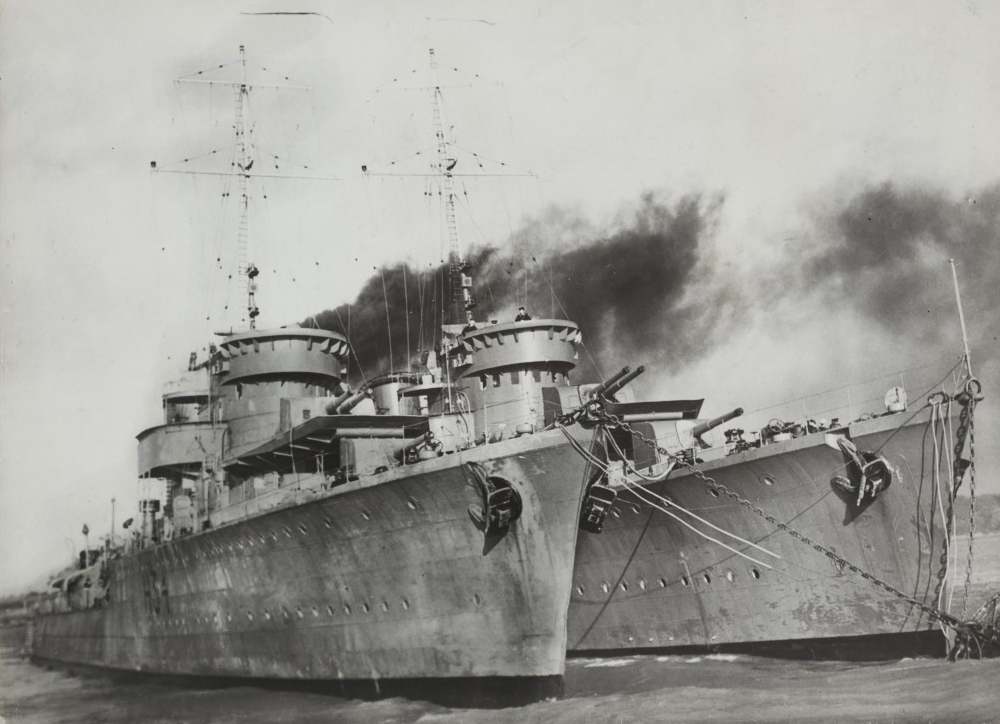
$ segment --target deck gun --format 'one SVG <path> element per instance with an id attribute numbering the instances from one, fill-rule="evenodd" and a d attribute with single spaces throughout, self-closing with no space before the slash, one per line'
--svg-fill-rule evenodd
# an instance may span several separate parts
<path id="1" fill-rule="evenodd" d="M 608 380 L 591 390 L 590 395 L 593 399 L 601 398 L 614 400 L 614 395 L 629 383 L 645 371 L 645 366 L 641 365 L 634 370 L 627 366 L 618 373 Z"/>
<path id="2" fill-rule="evenodd" d="M 681 420 L 676 423 L 678 438 L 682 448 L 691 448 L 697 446 L 704 448 L 710 446 L 701 437 L 708 432 L 743 414 L 743 408 L 737 408 L 720 416 L 691 425 L 693 421 Z"/>

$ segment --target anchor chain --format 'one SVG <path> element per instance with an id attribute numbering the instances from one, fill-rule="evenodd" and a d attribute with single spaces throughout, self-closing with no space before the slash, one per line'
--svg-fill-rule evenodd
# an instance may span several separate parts
<path id="1" fill-rule="evenodd" d="M 930 618 L 957 630 L 964 630 L 965 626 L 960 620 L 949 614 L 915 599 L 857 566 L 830 549 L 814 541 L 805 535 L 777 519 L 727 487 L 701 472 L 681 456 L 671 453 L 615 415 L 592 405 L 590 411 L 598 416 L 600 421 L 605 424 L 609 423 L 618 428 L 628 431 L 652 449 L 690 471 L 696 477 L 782 530 L 794 538 L 804 543 L 833 561 L 840 570 L 847 569 L 896 597 L 917 607 Z"/>
<path id="2" fill-rule="evenodd" d="M 964 390 L 958 397 L 964 403 L 959 420 L 959 427 L 954 452 L 953 488 L 952 497 L 954 499 L 960 488 L 964 478 L 963 472 L 968 469 L 970 498 L 968 550 L 962 607 L 960 616 L 964 616 L 967 609 L 971 583 L 973 565 L 975 526 L 975 504 L 976 500 L 974 416 L 976 404 L 981 396 L 981 384 L 974 378 L 969 378 L 964 385 Z M 967 438 L 969 443 L 969 455 L 967 467 L 960 456 Z"/>

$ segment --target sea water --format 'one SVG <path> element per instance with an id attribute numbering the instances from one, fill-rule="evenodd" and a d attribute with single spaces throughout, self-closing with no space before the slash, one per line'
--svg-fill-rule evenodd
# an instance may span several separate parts
<path id="1" fill-rule="evenodd" d="M 21 642 L 8 637 L 0 650 L 0 724 L 23 722 L 31 724 L 241 724 L 248 723 L 301 724 L 382 723 L 463 724 L 568 723 L 603 724 L 637 722 L 705 723 L 710 724 L 847 722 L 973 724 L 1000 724 L 1000 659 L 950 663 L 942 657 L 867 663 L 791 660 L 729 654 L 661 655 L 569 659 L 563 697 L 509 708 L 447 707 L 415 699 L 393 698 L 366 701 L 313 692 L 265 689 L 253 686 L 215 688 L 142 682 L 122 683 L 101 675 L 78 676 L 33 665 L 21 657 Z M 977 541 L 977 563 L 969 601 L 979 602 L 1000 588 L 1000 535 L 994 534 Z"/>
<path id="2" fill-rule="evenodd" d="M 125 724 L 320 723 L 415 722 L 443 724 L 534 722 L 540 723 L 702 722 L 715 724 L 753 722 L 926 722 L 988 724 L 1000 723 L 1000 659 L 950 663 L 943 659 L 907 659 L 875 664 L 783 660 L 741 655 L 637 656 L 597 659 L 570 659 L 563 698 L 502 709 L 449 708 L 413 699 L 391 698 L 366 702 L 313 692 L 271 690 L 248 686 L 203 689 L 152 683 L 122 683 L 97 675 L 78 676 L 32 665 L 7 646 L 0 661 L 0 715 L 5 723 L 58 724 Z"/>

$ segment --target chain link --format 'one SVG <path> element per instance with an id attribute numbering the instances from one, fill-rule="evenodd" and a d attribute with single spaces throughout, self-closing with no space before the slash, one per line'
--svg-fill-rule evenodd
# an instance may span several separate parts
<path id="1" fill-rule="evenodd" d="M 834 562 L 840 571 L 847 569 L 896 597 L 917 607 L 931 618 L 947 626 L 958 629 L 964 626 L 959 620 L 947 613 L 913 598 L 855 565 L 832 550 L 814 541 L 805 535 L 777 519 L 727 487 L 701 472 L 682 457 L 671 453 L 615 415 L 595 406 L 590 409 L 600 422 L 628 431 L 652 449 L 690 471 L 694 476 L 769 522 L 794 538 L 808 545 Z"/>
<path id="2" fill-rule="evenodd" d="M 975 396 L 970 393 L 970 400 L 962 412 L 962 416 L 967 418 L 967 428 L 969 444 L 969 467 L 968 465 L 970 497 L 968 551 L 963 600 L 960 617 L 964 617 L 967 609 L 970 591 L 973 566 L 975 527 L 975 496 L 976 490 L 975 465 L 974 412 L 976 404 Z M 963 437 L 960 433 L 959 440 L 956 444 L 956 459 L 960 452 L 959 447 L 964 441 Z M 961 484 L 962 480 L 959 476 L 955 481 L 954 489 L 956 493 Z"/>

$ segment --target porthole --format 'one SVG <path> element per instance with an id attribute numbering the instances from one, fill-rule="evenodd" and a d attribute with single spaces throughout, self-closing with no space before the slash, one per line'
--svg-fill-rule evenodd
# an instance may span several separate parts
<path id="1" fill-rule="evenodd" d="M 332 606 L 330 605 L 327 606 L 327 611 L 330 616 L 333 616 L 334 614 L 334 610 Z"/>
<path id="2" fill-rule="evenodd" d="M 613 515 L 616 519 L 621 517 L 621 513 L 619 509 L 614 507 L 612 507 L 611 511 Z"/>
<path id="3" fill-rule="evenodd" d="M 253 621 L 254 617 L 252 613 L 253 612 L 248 611 L 247 614 L 247 616 L 248 620 Z M 182 622 L 183 624 L 183 620 L 182 618 Z"/>
<path id="4" fill-rule="evenodd" d="M 282 529 L 287 538 L 291 538 L 292 536 L 291 530 L 286 526 Z"/>
<path id="5" fill-rule="evenodd" d="M 627 581 L 622 580 L 619 584 L 619 586 L 623 592 L 627 592 L 629 587 Z"/>
<path id="6" fill-rule="evenodd" d="M 266 544 L 266 538 L 263 533 L 257 535 L 261 544 Z"/>
<path id="7" fill-rule="evenodd" d="M 482 598 L 478 595 L 480 594 L 474 594 L 474 600 L 475 604 L 478 608 L 482 603 Z"/>
<path id="8" fill-rule="evenodd" d="M 726 579 L 730 582 L 735 582 L 736 577 L 734 572 L 731 570 L 727 570 L 725 574 Z"/>
<path id="9" fill-rule="evenodd" d="M 579 595 L 583 595 L 585 590 L 583 586 L 581 585 L 577 585 L 575 589 L 577 594 Z"/>
<path id="10" fill-rule="evenodd" d="M 365 601 L 362 606 L 363 610 L 366 614 L 371 612 L 370 611 L 370 604 L 366 601 Z"/>
<path id="11" fill-rule="evenodd" d="M 266 620 L 270 620 L 271 619 L 271 615 L 269 611 L 267 610 L 264 611 L 264 616 Z"/>
<path id="12" fill-rule="evenodd" d="M 761 483 L 770 486 L 774 485 L 776 481 L 773 475 L 767 474 L 762 474 L 759 479 Z"/>
<path id="13" fill-rule="evenodd" d="M 302 609 L 301 611 L 301 607 L 296 610 L 297 618 L 302 619 L 304 615 Z"/>
<path id="14" fill-rule="evenodd" d="M 350 615 L 351 615 L 351 608 L 348 604 L 344 604 L 343 609 L 345 614 Z"/>
<path id="15" fill-rule="evenodd" d="M 383 600 L 381 604 L 381 609 L 382 607 L 383 612 L 387 612 L 389 610 L 389 606 L 387 602 Z"/>
<path id="16" fill-rule="evenodd" d="M 608 593 L 610 590 L 610 585 L 606 582 L 602 582 L 601 586 L 602 590 L 604 593 Z"/>
<path id="17" fill-rule="evenodd" d="M 718 489 L 713 486 L 707 486 L 706 492 L 710 495 L 717 498 L 720 494 Z"/>
<path id="18" fill-rule="evenodd" d="M 706 584 L 710 584 L 712 579 L 711 578 L 710 574 L 706 573 L 705 572 L 702 576 L 703 579 Z"/>
<path id="19" fill-rule="evenodd" d="M 645 590 L 646 590 L 647 586 L 647 582 L 644 578 L 640 578 L 638 582 L 640 589 Z"/>
<path id="20" fill-rule="evenodd" d="M 665 588 L 667 585 L 667 581 L 666 579 L 661 577 L 658 581 L 661 588 Z"/>
<path id="21" fill-rule="evenodd" d="M 371 516 L 368 511 L 362 509 L 361 514 L 362 518 L 367 521 L 371 521 Z"/>
<path id="22" fill-rule="evenodd" d="M 323 525 L 328 529 L 332 528 L 332 521 L 327 517 L 323 517 L 322 520 Z"/>
<path id="23" fill-rule="evenodd" d="M 410 606 L 410 601 L 409 603 L 408 599 L 404 598 L 402 601 L 402 606 L 404 610 L 409 610 Z"/>
<path id="24" fill-rule="evenodd" d="M 308 533 L 308 530 L 304 523 L 299 523 L 297 527 L 304 536 Z"/>
<path id="25" fill-rule="evenodd" d="M 636 514 L 640 514 L 641 513 L 641 509 L 639 505 L 633 503 L 631 506 L 632 511 Z"/>
<path id="26" fill-rule="evenodd" d="M 270 533 L 272 540 L 276 542 L 278 540 L 278 536 L 276 532 L 272 530 Z"/>
<path id="27" fill-rule="evenodd" d="M 226 618 L 228 622 L 232 622 L 232 618 L 231 614 L 226 614 Z"/>
<path id="28" fill-rule="evenodd" d="M 751 567 L 749 570 L 751 575 L 755 580 L 759 580 L 761 576 L 761 573 L 759 569 L 755 567 Z"/>
<path id="29" fill-rule="evenodd" d="M 681 582 L 684 587 L 690 587 L 691 583 L 690 578 L 687 576 L 682 576 L 681 578 Z"/>
<path id="30" fill-rule="evenodd" d="M 282 613 L 284 618 L 287 619 L 291 616 L 287 610 L 287 609 L 282 608 Z"/>
<path id="31" fill-rule="evenodd" d="M 317 617 L 320 615 L 316 606 L 312 606 L 311 608 L 311 612 L 313 616 L 313 617 Z"/>
<path id="32" fill-rule="evenodd" d="M 418 507 L 417 501 L 411 497 L 407 501 L 407 507 L 412 510 L 416 511 Z"/>

